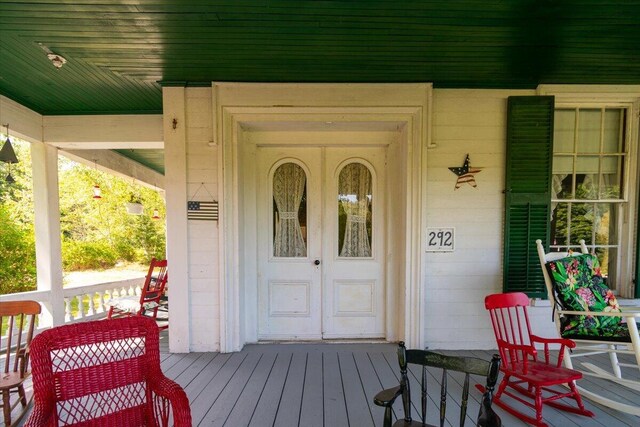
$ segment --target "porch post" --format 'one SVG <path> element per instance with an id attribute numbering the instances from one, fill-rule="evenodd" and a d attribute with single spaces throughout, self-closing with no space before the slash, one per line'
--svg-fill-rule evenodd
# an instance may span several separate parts
<path id="1" fill-rule="evenodd" d="M 58 153 L 57 148 L 40 142 L 32 142 L 31 147 L 35 217 L 36 262 L 37 274 L 37 290 L 50 290 L 50 299 L 44 303 L 40 326 L 57 326 L 65 323 L 65 306 L 63 294 L 60 216 L 57 167 Z"/>
<path id="2" fill-rule="evenodd" d="M 167 222 L 167 253 L 169 277 L 168 285 L 170 306 L 169 348 L 171 352 L 190 352 L 190 296 L 188 244 L 187 204 L 186 114 L 185 87 L 164 87 L 163 92 L 163 119 L 165 170 L 165 182 Z"/>

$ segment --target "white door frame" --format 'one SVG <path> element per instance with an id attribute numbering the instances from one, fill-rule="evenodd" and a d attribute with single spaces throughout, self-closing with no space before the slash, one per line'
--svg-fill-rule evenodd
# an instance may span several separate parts
<path id="1" fill-rule="evenodd" d="M 326 125 L 371 131 L 395 129 L 399 143 L 391 154 L 405 170 L 397 169 L 401 176 L 395 188 L 405 194 L 401 222 L 405 223 L 403 247 L 393 257 L 401 260 L 398 270 L 393 273 L 394 277 L 387 276 L 388 284 L 397 283 L 396 298 L 387 298 L 387 339 L 391 341 L 403 340 L 411 347 L 424 347 L 424 322 L 422 296 L 422 276 L 424 237 L 422 232 L 426 198 L 421 195 L 426 187 L 426 148 L 428 132 L 428 106 L 431 94 L 431 85 L 423 84 L 401 85 L 321 85 L 265 85 L 267 96 L 272 95 L 274 100 L 247 102 L 246 97 L 238 96 L 238 87 L 254 94 L 259 85 L 251 84 L 213 84 L 214 134 L 218 143 L 219 188 L 222 202 L 220 224 L 223 236 L 219 250 L 220 274 L 220 351 L 225 352 L 238 351 L 248 342 L 255 342 L 255 316 L 245 302 L 245 283 L 254 280 L 244 273 L 253 269 L 245 264 L 256 257 L 246 253 L 243 244 L 245 226 L 242 222 L 242 146 L 248 136 L 246 130 L 255 126 L 276 127 L 282 125 L 309 130 L 319 130 Z M 308 107 L 314 100 L 313 93 L 305 93 L 306 89 L 325 95 L 333 89 L 338 93 L 361 91 L 364 100 L 377 86 L 397 86 L 398 92 L 391 98 L 397 98 L 396 105 L 388 105 L 388 97 L 378 103 L 370 100 L 361 102 L 366 106 L 348 106 L 354 101 L 344 102 L 344 106 Z M 274 87 L 286 92 L 296 86 L 295 96 L 302 106 L 282 106 Z M 222 89 L 231 89 L 235 97 L 219 96 Z M 340 103 L 341 99 L 333 99 L 333 103 Z M 421 90 L 420 96 L 415 95 L 417 89 Z M 246 105 L 233 105 L 237 101 Z"/>

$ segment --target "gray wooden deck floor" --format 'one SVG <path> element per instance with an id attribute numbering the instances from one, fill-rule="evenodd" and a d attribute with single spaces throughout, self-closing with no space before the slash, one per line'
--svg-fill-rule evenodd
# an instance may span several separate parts
<path id="1" fill-rule="evenodd" d="M 190 400 L 194 426 L 324 426 L 329 427 L 352 426 L 381 426 L 382 410 L 373 404 L 373 397 L 379 390 L 397 385 L 399 375 L 394 344 L 268 344 L 248 345 L 240 352 L 230 354 L 208 353 L 173 354 L 167 352 L 166 337 L 162 337 L 162 368 L 167 376 L 177 381 L 185 390 Z M 585 405 L 597 415 L 593 419 L 570 414 L 547 407 L 543 410 L 545 421 L 551 426 L 611 427 L 618 426 L 640 426 L 640 418 L 612 410 L 585 400 Z M 458 425 L 455 402 L 460 400 L 461 383 L 449 381 L 450 398 L 448 410 L 454 415 L 452 425 Z M 640 405 L 640 392 L 623 392 L 618 388 L 604 385 L 616 399 Z M 475 388 L 471 393 L 467 425 L 471 426 L 478 410 L 480 394 Z M 496 407 L 504 426 L 522 426 L 526 424 Z M 446 353 L 474 356 L 490 360 L 491 351 L 460 351 Z M 431 417 L 428 421 L 435 423 L 437 419 L 436 403 L 432 401 L 429 408 Z M 606 356 L 597 362 L 603 365 L 607 362 Z"/>

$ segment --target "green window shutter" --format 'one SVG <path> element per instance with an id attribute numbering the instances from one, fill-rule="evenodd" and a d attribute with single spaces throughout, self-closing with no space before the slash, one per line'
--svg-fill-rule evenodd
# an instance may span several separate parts
<path id="1" fill-rule="evenodd" d="M 535 239 L 542 239 L 548 247 L 549 233 L 551 172 L 553 149 L 553 136 L 554 98 L 549 96 L 518 96 L 508 98 L 507 125 L 507 144 L 505 202 L 505 226 L 503 292 L 525 291 L 530 297 L 546 297 L 544 280 L 537 253 Z"/>

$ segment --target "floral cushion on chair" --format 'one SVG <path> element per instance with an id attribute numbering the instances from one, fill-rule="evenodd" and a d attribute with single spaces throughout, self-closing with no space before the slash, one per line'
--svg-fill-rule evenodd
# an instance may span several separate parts
<path id="1" fill-rule="evenodd" d="M 564 310 L 603 312 L 621 312 L 614 294 L 605 284 L 601 274 L 598 260 L 595 255 L 587 254 L 575 255 L 546 263 L 546 267 L 552 282 L 556 300 Z M 597 337 L 612 338 L 623 337 L 629 333 L 626 325 L 621 325 L 621 317 L 577 315 L 566 315 L 562 320 L 562 336 L 566 338 L 578 338 Z"/>

